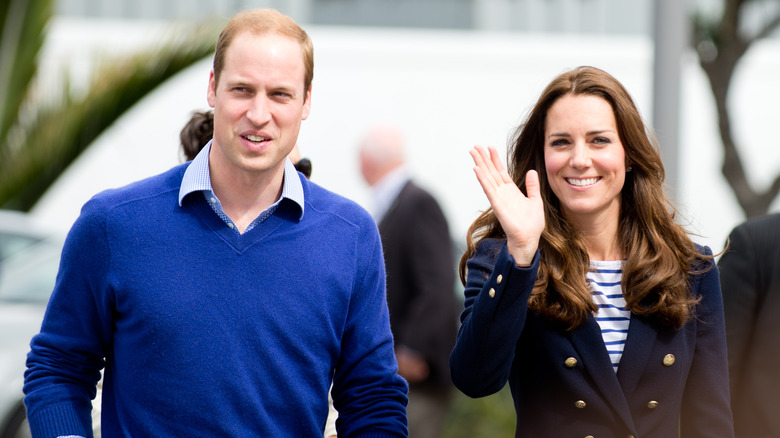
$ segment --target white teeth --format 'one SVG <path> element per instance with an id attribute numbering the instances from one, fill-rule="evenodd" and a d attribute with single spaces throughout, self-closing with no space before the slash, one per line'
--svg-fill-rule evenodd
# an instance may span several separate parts
<path id="1" fill-rule="evenodd" d="M 572 178 L 566 178 L 566 180 L 569 184 L 577 186 L 586 186 L 594 184 L 599 181 L 599 180 L 598 176 L 593 178 L 580 179 Z"/>
<path id="2" fill-rule="evenodd" d="M 263 137 L 252 135 L 247 135 L 246 138 L 251 141 L 256 142 L 265 141 L 266 139 L 267 138 Z"/>

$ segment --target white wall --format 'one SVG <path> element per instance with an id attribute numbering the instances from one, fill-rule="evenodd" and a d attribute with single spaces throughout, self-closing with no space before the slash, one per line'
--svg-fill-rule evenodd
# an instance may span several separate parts
<path id="1" fill-rule="evenodd" d="M 313 159 L 313 180 L 366 206 L 369 194 L 359 175 L 356 148 L 361 135 L 371 123 L 390 120 L 406 129 L 411 166 L 419 181 L 438 197 L 449 218 L 453 237 L 461 242 L 469 224 L 487 204 L 472 171 L 468 149 L 475 144 L 493 144 L 503 151 L 509 135 L 550 79 L 562 71 L 583 64 L 598 66 L 615 75 L 630 91 L 644 116 L 651 117 L 652 42 L 643 37 L 556 36 L 408 30 L 351 29 L 314 27 L 308 29 L 315 46 L 315 70 L 312 113 L 304 124 L 298 141 L 303 155 Z M 192 67 L 136 106 L 103 136 L 61 179 L 34 211 L 67 229 L 75 219 L 82 204 L 96 192 L 160 172 L 180 162 L 178 132 L 194 109 L 207 109 L 206 89 L 210 63 L 210 59 Z M 681 213 L 700 236 L 696 240 L 720 251 L 730 229 L 743 218 L 719 170 L 722 154 L 715 124 L 715 115 L 706 80 L 692 55 L 683 61 L 680 182 Z M 780 170 L 780 147 L 770 128 L 777 125 L 779 114 L 774 104 L 780 96 L 780 86 L 774 78 L 780 63 L 780 43 L 763 42 L 750 53 L 737 72 L 732 101 L 739 144 L 745 148 L 746 164 L 755 183 L 764 184 Z M 57 65 L 86 51 L 86 47 L 108 41 L 117 47 L 153 40 L 159 24 L 116 23 L 96 30 L 89 22 L 58 20 L 51 32 L 56 44 L 47 48 L 47 57 Z"/>

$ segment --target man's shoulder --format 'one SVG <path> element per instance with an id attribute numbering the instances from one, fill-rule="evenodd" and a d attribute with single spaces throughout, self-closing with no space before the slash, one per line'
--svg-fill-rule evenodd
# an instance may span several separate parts
<path id="1" fill-rule="evenodd" d="M 780 213 L 775 213 L 762 216 L 750 218 L 734 226 L 729 234 L 728 241 L 729 250 L 737 247 L 750 247 L 754 246 L 759 247 L 772 246 L 776 246 L 780 239 Z"/>
<path id="2" fill-rule="evenodd" d="M 780 236 L 780 213 L 774 213 L 749 219 L 736 227 L 736 229 L 741 229 L 755 233 L 767 233 L 774 236 Z"/>
<path id="3" fill-rule="evenodd" d="M 387 215 L 395 217 L 397 221 L 399 217 L 407 221 L 411 221 L 417 223 L 421 220 L 429 224 L 432 219 L 438 224 L 435 226 L 445 226 L 447 220 L 443 208 L 434 195 L 426 189 L 418 185 L 413 181 L 409 181 L 397 196 L 396 201 L 391 209 L 394 213 L 388 212 Z"/>
<path id="4" fill-rule="evenodd" d="M 85 209 L 91 208 L 93 209 L 108 210 L 119 207 L 130 205 L 145 200 L 151 202 L 163 195 L 169 195 L 173 193 L 174 197 L 177 197 L 183 175 L 185 170 L 189 163 L 185 163 L 176 166 L 162 173 L 139 180 L 120 187 L 103 190 L 90 199 L 85 206 Z"/>
<path id="5" fill-rule="evenodd" d="M 342 218 L 350 222 L 363 223 L 367 221 L 373 222 L 373 220 L 368 212 L 356 202 L 344 196 L 323 187 L 311 181 L 305 182 L 305 201 L 307 211 L 312 210 L 318 214 L 324 214 L 331 215 Z"/>
<path id="6" fill-rule="evenodd" d="M 419 185 L 415 181 L 411 180 L 404 186 L 399 194 L 399 199 L 402 199 L 409 203 L 434 204 L 438 205 L 438 202 L 432 193 L 425 188 Z"/>

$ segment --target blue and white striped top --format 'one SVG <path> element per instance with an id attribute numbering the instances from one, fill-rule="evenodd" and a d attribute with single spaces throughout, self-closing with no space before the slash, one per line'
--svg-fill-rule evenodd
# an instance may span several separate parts
<path id="1" fill-rule="evenodd" d="M 613 369 L 617 372 L 619 362 L 622 356 L 628 332 L 630 319 L 630 310 L 626 309 L 626 302 L 621 289 L 621 281 L 623 272 L 624 261 L 590 261 L 591 270 L 587 274 L 587 280 L 590 286 L 594 301 L 598 307 L 596 319 L 600 326 L 603 339 L 613 365 Z"/>

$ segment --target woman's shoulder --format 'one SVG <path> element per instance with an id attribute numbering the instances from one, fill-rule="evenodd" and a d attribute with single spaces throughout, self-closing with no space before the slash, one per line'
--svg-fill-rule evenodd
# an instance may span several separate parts
<path id="1" fill-rule="evenodd" d="M 707 256 L 712 256 L 712 251 L 710 247 L 706 245 L 704 245 L 694 242 L 694 246 L 697 254 Z"/>
<path id="2" fill-rule="evenodd" d="M 694 294 L 708 301 L 715 296 L 720 300 L 719 274 L 712 251 L 707 245 L 695 244 L 697 256 L 691 264 L 689 276 Z"/>
<path id="3" fill-rule="evenodd" d="M 695 252 L 696 256 L 691 264 L 691 271 L 695 273 L 705 273 L 715 268 L 715 258 L 711 249 L 709 246 L 694 242 Z"/>

